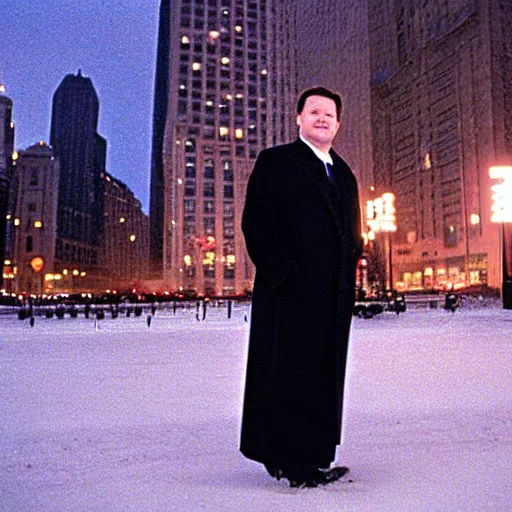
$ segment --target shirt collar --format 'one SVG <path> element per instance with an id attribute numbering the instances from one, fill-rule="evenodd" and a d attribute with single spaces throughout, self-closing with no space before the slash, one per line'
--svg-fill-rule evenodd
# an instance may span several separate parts
<path id="1" fill-rule="evenodd" d="M 310 147 L 315 154 L 324 164 L 328 163 L 333 166 L 333 160 L 330 154 L 329 153 L 325 153 L 318 149 L 300 134 L 299 137 L 304 143 Z"/>

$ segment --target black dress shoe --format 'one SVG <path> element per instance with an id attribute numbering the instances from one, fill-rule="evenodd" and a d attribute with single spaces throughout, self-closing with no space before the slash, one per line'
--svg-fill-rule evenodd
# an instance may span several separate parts
<path id="1" fill-rule="evenodd" d="M 290 483 L 290 487 L 297 488 L 312 488 L 331 483 L 337 481 L 346 474 L 349 470 L 347 467 L 340 466 L 325 470 L 317 468 L 294 468 L 283 471 L 283 476 L 288 479 Z"/>
<path id="2" fill-rule="evenodd" d="M 316 478 L 317 484 L 323 485 L 337 481 L 349 472 L 349 468 L 344 466 L 339 466 L 324 470 L 319 469 Z"/>

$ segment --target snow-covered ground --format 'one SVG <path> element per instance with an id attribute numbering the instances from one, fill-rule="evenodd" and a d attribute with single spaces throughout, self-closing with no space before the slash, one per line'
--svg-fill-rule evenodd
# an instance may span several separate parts
<path id="1" fill-rule="evenodd" d="M 247 460 L 237 451 L 248 333 L 248 306 L 239 306 L 228 321 L 225 309 L 210 309 L 205 322 L 196 321 L 195 310 L 158 311 L 148 329 L 146 316 L 103 320 L 95 327 L 94 320 L 37 318 L 34 327 L 12 316 L 0 315 L 0 510 L 8 512 L 146 511 L 329 512 L 348 511 L 389 512 L 503 512 L 512 510 L 512 311 L 490 308 L 462 309 L 453 314 L 440 310 L 412 310 L 398 317 L 388 312 L 370 320 L 355 319 L 353 324 L 343 442 L 337 461 L 351 466 L 350 479 L 321 488 L 297 490 L 271 479 L 260 465 Z"/>

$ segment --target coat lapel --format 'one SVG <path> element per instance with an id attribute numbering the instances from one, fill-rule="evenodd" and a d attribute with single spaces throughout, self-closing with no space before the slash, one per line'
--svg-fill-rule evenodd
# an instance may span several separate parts
<path id="1" fill-rule="evenodd" d="M 299 139 L 296 142 L 298 148 L 296 164 L 299 169 L 307 174 L 320 198 L 327 208 L 334 219 L 339 233 L 342 234 L 342 223 L 338 213 L 334 207 L 333 202 L 332 195 L 326 173 L 322 163 L 307 145 Z M 335 179 L 337 179 L 337 173 L 335 173 Z"/>

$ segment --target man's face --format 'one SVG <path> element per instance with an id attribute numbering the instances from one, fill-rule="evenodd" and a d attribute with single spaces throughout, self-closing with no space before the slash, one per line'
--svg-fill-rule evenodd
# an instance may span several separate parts
<path id="1" fill-rule="evenodd" d="M 300 129 L 300 134 L 320 150 L 326 152 L 330 149 L 333 140 L 340 126 L 340 122 L 337 119 L 336 105 L 333 99 L 322 96 L 314 95 L 307 98 L 302 112 L 297 115 L 297 123 Z"/>

